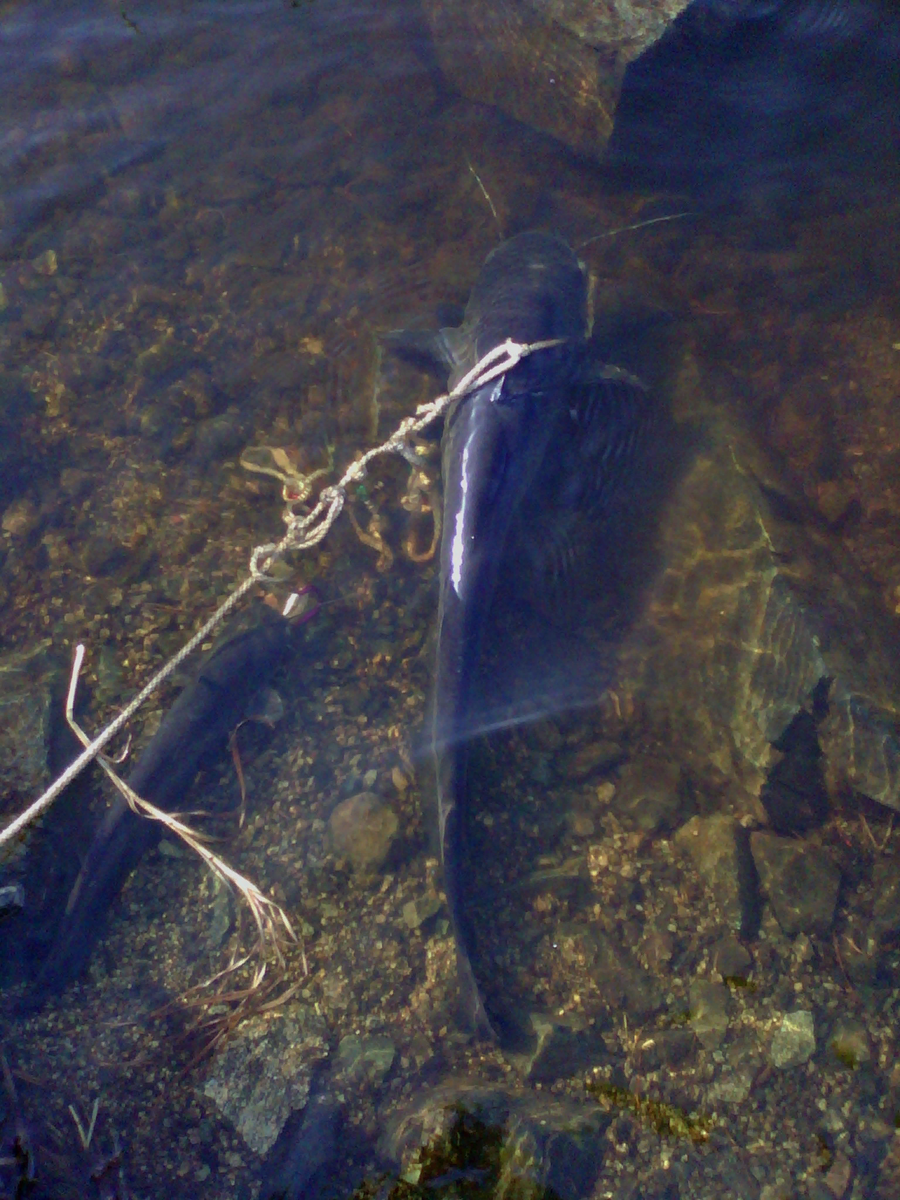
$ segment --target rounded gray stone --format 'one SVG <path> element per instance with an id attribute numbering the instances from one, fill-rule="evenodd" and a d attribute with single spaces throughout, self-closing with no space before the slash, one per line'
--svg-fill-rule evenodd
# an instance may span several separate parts
<path id="1" fill-rule="evenodd" d="M 332 845 L 336 853 L 348 859 L 355 869 L 362 872 L 374 872 L 386 863 L 394 846 L 399 829 L 399 820 L 392 807 L 373 792 L 361 792 L 343 801 L 334 809 L 329 820 L 329 832 Z"/>
<path id="2" fill-rule="evenodd" d="M 772 1065 L 779 1069 L 788 1069 L 801 1065 L 809 1060 L 815 1052 L 816 1044 L 813 1013 L 808 1010 L 796 1010 L 784 1014 L 773 1036 L 769 1052 L 769 1059 Z"/>
<path id="3" fill-rule="evenodd" d="M 379 1034 L 364 1038 L 352 1034 L 344 1037 L 339 1044 L 337 1054 L 338 1068 L 349 1076 L 366 1079 L 377 1086 L 381 1084 L 389 1072 L 396 1056 L 395 1046 L 387 1035 Z"/>

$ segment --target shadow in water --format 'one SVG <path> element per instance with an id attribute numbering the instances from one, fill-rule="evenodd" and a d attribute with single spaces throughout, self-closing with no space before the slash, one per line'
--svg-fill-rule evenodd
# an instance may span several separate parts
<path id="1" fill-rule="evenodd" d="M 742 196 L 752 210 L 789 210 L 821 190 L 836 198 L 848 198 L 898 177 L 898 135 L 900 131 L 900 9 L 886 0 L 782 0 L 734 4 L 723 0 L 699 0 L 689 5 L 658 42 L 627 68 L 609 151 L 609 168 L 624 183 L 682 188 L 710 206 L 727 205 Z"/>

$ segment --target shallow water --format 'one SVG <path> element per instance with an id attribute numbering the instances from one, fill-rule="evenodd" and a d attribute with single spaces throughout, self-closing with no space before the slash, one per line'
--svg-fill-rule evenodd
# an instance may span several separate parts
<path id="1" fill-rule="evenodd" d="M 698 455 L 715 475 L 724 523 L 755 520 L 736 508 L 722 438 L 732 437 L 740 473 L 770 471 L 792 506 L 793 567 L 803 575 L 805 521 L 828 546 L 813 590 L 827 610 L 837 587 L 851 589 L 858 623 L 889 662 L 900 598 L 898 211 L 892 188 L 868 175 L 858 194 L 824 176 L 801 198 L 737 185 L 725 201 L 612 189 L 596 167 L 492 109 L 463 99 L 441 78 L 423 19 L 414 3 L 182 3 L 0 5 L 0 637 L 5 655 L 48 642 L 64 668 L 77 641 L 88 645 L 89 728 L 97 730 L 245 575 L 251 548 L 281 532 L 279 484 L 239 466 L 246 446 L 284 447 L 302 472 L 342 465 L 386 435 L 437 385 L 379 351 L 380 332 L 435 325 L 440 306 L 463 304 L 483 258 L 502 236 L 540 225 L 581 246 L 595 275 L 597 312 L 624 301 L 673 314 L 673 349 L 656 373 L 678 416 L 712 429 Z M 423 1105 L 431 1128 L 465 1095 L 518 1129 L 597 1119 L 582 1183 L 551 1181 L 558 1194 L 609 1196 L 890 1196 L 897 1165 L 898 867 L 890 813 L 826 774 L 828 815 L 789 844 L 822 868 L 806 889 L 816 902 L 794 921 L 737 869 L 750 838 L 771 836 L 759 789 L 779 755 L 749 744 L 736 664 L 751 635 L 718 634 L 715 587 L 752 578 L 691 575 L 691 496 L 661 521 L 663 578 L 628 641 L 618 682 L 599 706 L 496 735 L 479 753 L 474 851 L 484 876 L 473 902 L 484 978 L 517 1009 L 557 1021 L 556 1049 L 539 1062 L 470 1043 L 454 1018 L 454 955 L 425 824 L 429 767 L 423 734 L 436 597 L 434 566 L 406 554 L 408 465 L 387 459 L 355 493 L 346 516 L 318 549 L 291 563 L 291 585 L 314 581 L 325 604 L 300 653 L 276 681 L 287 711 L 276 731 L 246 740 L 247 822 L 223 844 L 224 856 L 285 906 L 303 939 L 273 993 L 297 992 L 197 1063 L 192 1010 L 168 1003 L 224 966 L 236 941 L 234 910 L 190 856 L 154 852 L 130 881 L 86 976 L 34 1018 L 4 1018 L 3 1044 L 33 1136 L 45 1194 L 80 1194 L 65 1172 L 83 1169 L 69 1104 L 86 1117 L 99 1099 L 96 1146 L 104 1155 L 120 1139 L 124 1175 L 134 1196 L 256 1196 L 270 1167 L 265 1117 L 242 1120 L 237 1075 L 272 1076 L 264 1101 L 303 1111 L 306 1084 L 344 1106 L 333 1195 L 397 1173 Z M 368 791 L 398 816 L 387 860 L 362 871 L 352 845 L 335 846 L 334 810 Z M 490 1137 L 473 1136 L 466 1156 L 438 1155 L 425 1169 L 445 1190 L 486 1187 L 498 1169 Z M 27 849 L 44 863 L 83 845 L 89 828 L 76 807 Z M 203 776 L 190 805 L 207 809 L 236 802 L 234 770 L 224 762 Z M 0 926 L 9 989 L 30 966 L 21 922 Z M 12 774 L 3 818 L 27 802 L 26 773 Z M 687 209 L 691 216 L 598 236 Z M 860 628 L 837 631 L 854 654 Z M 96 778 L 78 803 L 101 803 Z"/>

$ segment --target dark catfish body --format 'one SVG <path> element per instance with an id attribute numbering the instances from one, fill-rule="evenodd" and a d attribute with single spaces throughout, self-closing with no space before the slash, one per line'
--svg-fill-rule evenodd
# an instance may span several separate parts
<path id="1" fill-rule="evenodd" d="M 573 342 L 585 337 L 587 316 L 585 279 L 578 263 L 564 244 L 546 235 L 527 234 L 503 244 L 488 259 L 473 290 L 461 329 L 445 336 L 451 368 L 450 384 L 507 337 L 527 343 L 557 337 L 568 339 L 563 347 L 548 351 L 457 402 L 446 419 L 441 452 L 444 495 L 437 650 L 433 706 L 433 734 L 437 787 L 437 818 L 445 887 L 457 942 L 462 1003 L 478 1034 L 494 1036 L 471 965 L 471 933 L 464 903 L 464 829 L 467 792 L 468 728 L 474 682 L 487 618 L 512 521 L 555 433 L 561 391 L 573 357 Z"/>
<path id="2" fill-rule="evenodd" d="M 194 680 L 180 693 L 128 778 L 128 783 L 140 796 L 166 812 L 184 808 L 184 798 L 201 764 L 224 745 L 228 736 L 245 716 L 249 699 L 266 683 L 291 643 L 292 624 L 269 606 L 260 605 L 260 619 L 251 627 L 233 635 L 213 650 L 201 665 Z M 159 842 L 163 830 L 159 822 L 135 814 L 118 794 L 100 823 L 67 902 L 65 913 L 34 986 L 32 1001 L 37 1004 L 46 993 L 58 991 L 81 972 L 103 931 L 107 911 L 141 857 Z"/>
<path id="3" fill-rule="evenodd" d="M 439 840 L 447 898 L 456 936 L 463 1007 L 478 1034 L 493 1038 L 495 1022 L 487 1012 L 472 966 L 472 934 L 467 911 L 466 827 L 468 743 L 480 731 L 474 713 L 478 674 L 491 607 L 504 576 L 529 559 L 549 590 L 573 557 L 574 532 L 585 520 L 615 522 L 615 509 L 629 489 L 622 484 L 649 422 L 650 402 L 645 389 L 633 377 L 597 361 L 588 339 L 587 277 L 576 257 L 561 239 L 540 232 L 509 239 L 489 256 L 471 294 L 463 326 L 440 336 L 452 383 L 493 348 L 509 338 L 524 343 L 560 338 L 564 344 L 535 353 L 506 375 L 458 400 L 447 416 L 442 445 L 444 500 L 432 738 L 435 762 Z"/>

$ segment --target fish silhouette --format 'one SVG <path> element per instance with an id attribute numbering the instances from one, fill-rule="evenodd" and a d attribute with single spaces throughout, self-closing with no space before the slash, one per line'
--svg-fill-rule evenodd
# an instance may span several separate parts
<path id="1" fill-rule="evenodd" d="M 228 736 L 246 715 L 249 704 L 290 649 L 294 623 L 266 605 L 259 604 L 259 616 L 252 625 L 226 637 L 202 662 L 192 682 L 179 694 L 129 776 L 128 784 L 143 798 L 166 812 L 178 811 L 201 765 L 222 749 Z M 104 929 L 106 915 L 127 878 L 146 852 L 159 843 L 163 830 L 159 822 L 136 814 L 119 794 L 98 827 L 69 896 L 63 917 L 25 1005 L 36 1006 L 49 994 L 58 991 L 81 973 Z"/>
<path id="2" fill-rule="evenodd" d="M 467 1019 L 478 1035 L 495 1039 L 500 1018 L 488 1012 L 472 966 L 473 935 L 467 909 L 466 829 L 468 802 L 467 772 L 471 739 L 491 729 L 536 719 L 548 711 L 596 700 L 604 675 L 602 653 L 579 673 L 566 646 L 579 624 L 579 604 L 570 585 L 576 577 L 589 584 L 584 594 L 602 598 L 622 593 L 636 527 L 654 480 L 664 474 L 659 461 L 661 407 L 642 383 L 625 368 L 605 362 L 590 335 L 588 277 L 583 266 L 561 238 L 532 231 L 507 240 L 489 255 L 471 292 L 461 327 L 436 335 L 432 351 L 443 360 L 451 387 L 483 356 L 509 338 L 522 344 L 560 338 L 560 344 L 534 353 L 503 376 L 459 398 L 447 413 L 442 440 L 443 516 L 440 556 L 440 596 L 430 739 L 435 765 L 438 838 L 447 900 L 457 944 L 461 997 Z M 513 615 L 499 638 L 499 657 L 487 654 L 486 638 L 498 611 Z M 503 687 L 524 663 L 517 686 Z M 519 621 L 527 611 L 537 620 Z"/>

